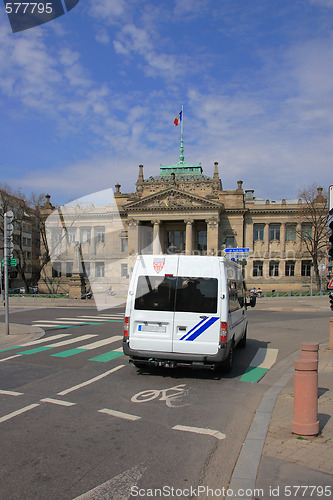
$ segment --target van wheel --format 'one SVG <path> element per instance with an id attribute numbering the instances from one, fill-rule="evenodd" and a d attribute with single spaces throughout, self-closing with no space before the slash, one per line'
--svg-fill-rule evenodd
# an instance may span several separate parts
<path id="1" fill-rule="evenodd" d="M 232 369 L 233 365 L 233 360 L 234 346 L 234 342 L 232 342 L 230 348 L 228 355 L 226 359 L 221 365 L 221 371 L 225 373 L 229 373 Z"/>
<path id="2" fill-rule="evenodd" d="M 246 327 L 243 335 L 243 336 L 239 342 L 238 345 L 241 348 L 245 348 L 247 339 L 247 329 Z"/>

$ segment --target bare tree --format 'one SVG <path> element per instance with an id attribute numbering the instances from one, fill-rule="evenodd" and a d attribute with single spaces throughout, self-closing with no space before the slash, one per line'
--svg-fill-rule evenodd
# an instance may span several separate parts
<path id="1" fill-rule="evenodd" d="M 319 263 L 325 256 L 327 252 L 327 232 L 328 210 L 328 197 L 327 193 L 323 193 L 323 188 L 313 184 L 299 193 L 299 198 L 307 205 L 302 207 L 302 211 L 300 215 L 303 221 L 302 228 L 298 233 L 305 245 L 307 250 L 311 257 L 316 283 L 319 290 L 320 287 L 320 275 L 318 267 Z"/>
<path id="2" fill-rule="evenodd" d="M 4 215 L 8 210 L 12 210 L 14 214 L 13 223 L 14 227 L 13 238 L 14 248 L 13 255 L 17 260 L 17 265 L 15 271 L 11 270 L 10 277 L 13 277 L 17 272 L 21 279 L 27 293 L 32 285 L 36 285 L 40 276 L 41 269 L 45 266 L 49 259 L 48 254 L 40 256 L 40 239 L 45 238 L 45 222 L 40 212 L 44 196 L 40 195 L 32 194 L 29 199 L 22 193 L 18 190 L 13 190 L 9 185 L 2 185 L 0 188 L 0 220 L 3 219 Z M 2 243 L 1 248 L 3 248 L 3 221 L 0 225 L 0 234 L 2 234 Z"/>

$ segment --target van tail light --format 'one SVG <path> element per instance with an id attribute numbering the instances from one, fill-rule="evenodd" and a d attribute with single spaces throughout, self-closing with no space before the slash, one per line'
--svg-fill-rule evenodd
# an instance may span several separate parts
<path id="1" fill-rule="evenodd" d="M 123 337 L 124 339 L 128 339 L 129 333 L 129 317 L 125 317 L 124 322 L 124 326 Z"/>
<path id="2" fill-rule="evenodd" d="M 228 331 L 227 322 L 221 322 L 220 337 L 220 343 L 226 343 L 227 341 L 227 337 Z"/>

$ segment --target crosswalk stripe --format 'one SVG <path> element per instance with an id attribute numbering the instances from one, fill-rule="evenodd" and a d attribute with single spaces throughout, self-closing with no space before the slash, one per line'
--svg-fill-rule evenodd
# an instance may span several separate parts
<path id="1" fill-rule="evenodd" d="M 87 344 L 78 348 L 76 348 L 64 351 L 54 354 L 52 354 L 52 357 L 58 357 L 65 358 L 78 354 L 82 352 L 86 352 L 90 350 L 96 349 L 103 346 L 117 341 L 122 339 L 122 337 L 120 336 L 115 336 L 110 338 L 101 340 L 90 344 Z"/>
<path id="2" fill-rule="evenodd" d="M 83 349 L 91 350 L 97 348 L 114 342 L 120 340 L 122 340 L 122 336 L 117 335 L 119 336 L 114 336 L 110 338 L 101 340 L 90 344 L 87 344 L 81 347 Z"/>
<path id="3" fill-rule="evenodd" d="M 278 353 L 278 349 L 264 348 L 259 348 L 257 352 L 245 372 L 240 379 L 242 381 L 250 382 L 254 383 L 258 382 L 273 365 L 277 358 Z"/>
<path id="4" fill-rule="evenodd" d="M 23 347 L 35 345 L 42 343 L 51 341 L 65 337 L 67 337 L 71 335 L 72 334 L 59 334 L 44 338 L 43 338 L 29 342 L 26 343 L 22 346 L 19 347 Z"/>
<path id="5" fill-rule="evenodd" d="M 31 349 L 27 351 L 22 351 L 18 353 L 20 354 L 32 354 L 46 350 L 58 347 L 62 347 L 62 346 L 78 342 L 82 340 L 85 340 L 96 336 L 98 335 L 92 334 L 88 335 L 84 335 L 80 337 L 73 338 L 63 341 L 57 342 L 53 344 L 46 346 L 38 347 L 40 348 Z"/>
<path id="6" fill-rule="evenodd" d="M 56 320 L 35 320 L 37 321 L 33 322 L 35 326 L 39 326 L 39 322 L 44 322 L 44 324 L 54 325 L 61 324 L 77 324 L 78 322 L 77 320 L 71 321 L 73 320 L 66 320 L 62 321 Z M 82 320 L 79 320 L 79 322 L 83 324 L 86 321 Z"/>
<path id="7" fill-rule="evenodd" d="M 103 362 L 107 362 L 117 358 L 118 357 L 123 356 L 123 351 L 122 348 L 120 353 L 120 350 L 114 350 L 104 353 L 93 358 L 90 358 L 89 361 Z"/>

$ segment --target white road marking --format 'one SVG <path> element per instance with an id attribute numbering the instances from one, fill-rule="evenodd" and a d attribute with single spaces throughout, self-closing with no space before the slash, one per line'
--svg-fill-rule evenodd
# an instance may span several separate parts
<path id="1" fill-rule="evenodd" d="M 97 410 L 101 413 L 109 414 L 109 415 L 124 419 L 134 421 L 141 419 L 141 417 L 125 413 L 109 409 L 100 409 L 102 410 Z"/>
<path id="2" fill-rule="evenodd" d="M 32 404 L 28 406 L 4 416 L 0 418 L 0 423 L 1 423 L 15 417 L 36 407 L 40 405 L 38 404 Z"/>
<path id="3" fill-rule="evenodd" d="M 220 440 L 225 439 L 226 437 L 227 436 L 219 431 L 205 428 L 192 427 L 188 426 L 177 425 L 172 428 L 174 430 L 178 430 L 196 433 L 210 435 L 215 437 Z"/>
<path id="4" fill-rule="evenodd" d="M 269 369 L 276 361 L 276 360 L 278 353 L 278 349 L 268 348 L 259 348 L 256 354 L 252 360 L 249 366 L 254 366 L 260 368 Z"/>
<path id="5" fill-rule="evenodd" d="M 34 322 L 34 326 L 40 326 L 40 323 L 38 322 L 42 322 L 45 324 L 50 326 L 63 325 L 73 325 L 78 324 L 78 320 L 72 321 L 74 320 L 68 320 L 68 319 L 63 321 L 57 320 L 37 320 Z M 79 322 L 81 324 L 82 324 L 86 321 L 82 320 L 80 321 Z"/>
<path id="6" fill-rule="evenodd" d="M 0 360 L 0 362 L 2 362 L 13 359 L 19 357 L 21 357 L 21 354 L 16 354 L 18 355 L 14 355 Z"/>
<path id="7" fill-rule="evenodd" d="M 136 486 L 148 466 L 140 466 L 135 466 L 131 469 L 125 471 L 111 479 L 74 499 L 75 500 L 109 499 L 118 500 L 128 500 L 132 495 L 133 486 Z"/>
<path id="8" fill-rule="evenodd" d="M 63 406 L 69 406 L 76 405 L 76 403 L 68 402 L 69 401 L 60 400 L 49 398 L 45 398 L 40 400 L 43 402 L 46 402 Z"/>
<path id="9" fill-rule="evenodd" d="M 26 343 L 22 344 L 24 345 L 19 347 L 36 345 L 45 342 L 47 342 L 65 337 L 67 337 L 71 335 L 72 334 L 59 334 L 57 335 L 56 335 L 45 338 L 44 337 L 40 339 Z"/>
<path id="10" fill-rule="evenodd" d="M 87 381 L 70 388 L 58 393 L 58 395 L 62 396 L 68 394 L 68 393 L 76 390 L 86 386 L 99 380 L 103 378 L 125 366 L 126 365 L 119 365 L 106 372 L 102 373 L 102 374 L 91 379 Z"/>
<path id="11" fill-rule="evenodd" d="M 122 340 L 123 337 L 121 336 L 115 336 L 110 338 L 101 340 L 93 343 L 84 345 L 85 346 L 80 346 L 80 349 L 92 350 L 93 349 L 98 348 L 105 345 L 115 342 L 119 340 Z"/>
<path id="12" fill-rule="evenodd" d="M 0 394 L 6 395 L 17 396 L 23 395 L 24 393 L 17 392 L 13 391 L 0 390 Z"/>
<path id="13" fill-rule="evenodd" d="M 73 338 L 66 340 L 54 343 L 47 346 L 48 347 L 61 347 L 65 345 L 67 345 L 91 338 L 96 336 L 98 335 L 92 334 L 88 334 L 79 337 Z"/>

